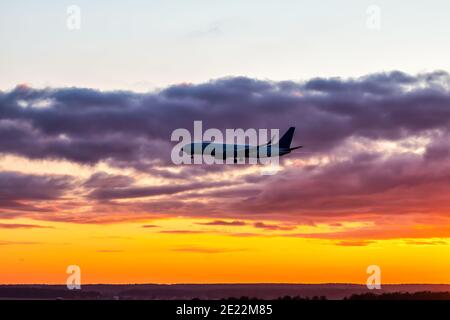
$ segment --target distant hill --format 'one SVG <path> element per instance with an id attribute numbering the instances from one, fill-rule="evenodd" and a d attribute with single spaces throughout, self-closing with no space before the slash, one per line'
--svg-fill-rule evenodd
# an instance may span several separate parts
<path id="1" fill-rule="evenodd" d="M 165 299 L 226 299 L 243 297 L 261 299 L 349 299 L 353 300 L 362 299 L 367 300 L 380 299 L 441 299 L 450 300 L 450 285 L 420 284 L 390 285 L 384 285 L 381 290 L 368 290 L 366 286 L 354 284 L 180 284 L 168 285 L 150 284 L 108 285 L 101 284 L 97 285 L 84 285 L 81 290 L 69 290 L 63 285 L 0 285 L 0 299 Z"/>
<path id="2" fill-rule="evenodd" d="M 415 292 L 411 293 L 407 292 L 398 292 L 377 294 L 371 293 L 358 294 L 350 296 L 347 300 L 450 300 L 450 292 L 440 292 L 422 291 L 420 292 Z"/>

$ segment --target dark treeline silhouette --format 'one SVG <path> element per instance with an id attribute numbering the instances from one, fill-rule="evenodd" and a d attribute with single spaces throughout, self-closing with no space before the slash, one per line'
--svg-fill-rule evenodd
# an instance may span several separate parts
<path id="1" fill-rule="evenodd" d="M 305 301 L 312 300 L 316 301 L 317 300 L 327 300 L 327 297 L 325 296 L 315 296 L 311 297 L 291 296 L 282 296 L 284 297 L 280 297 L 276 300 L 300 300 Z"/>
<path id="2" fill-rule="evenodd" d="M 155 299 L 162 300 L 208 300 L 227 300 L 232 301 L 261 300 L 301 300 L 305 301 L 330 300 L 450 300 L 449 285 L 386 285 L 382 290 L 375 292 L 370 292 L 364 286 L 339 284 L 317 285 L 255 284 L 216 284 L 206 285 L 194 284 L 158 285 L 153 284 L 121 285 L 83 285 L 81 290 L 69 290 L 63 285 L 0 285 L 0 299 L 115 299 L 113 300 L 123 299 L 127 300 L 142 299 L 151 300 Z"/>
<path id="3" fill-rule="evenodd" d="M 65 299 L 97 299 L 102 295 L 98 292 L 93 291 L 73 290 L 61 289 L 57 288 L 27 287 L 0 287 L 0 298 L 25 299 L 56 299 L 60 298 Z"/>
<path id="4" fill-rule="evenodd" d="M 416 292 L 412 293 L 404 292 L 399 292 L 376 294 L 372 293 L 356 294 L 352 295 L 348 298 L 343 298 L 346 300 L 450 300 L 450 292 L 439 292 L 423 291 L 421 292 Z"/>
<path id="5" fill-rule="evenodd" d="M 328 299 L 324 296 L 303 297 L 301 296 L 293 296 L 285 295 L 287 296 L 282 296 L 275 299 L 276 300 L 300 300 L 304 301 L 313 300 L 326 300 Z M 234 297 L 230 297 L 225 299 L 221 299 L 221 300 L 232 301 L 245 301 L 260 300 L 259 298 L 255 297 L 242 296 L 238 298 Z"/>

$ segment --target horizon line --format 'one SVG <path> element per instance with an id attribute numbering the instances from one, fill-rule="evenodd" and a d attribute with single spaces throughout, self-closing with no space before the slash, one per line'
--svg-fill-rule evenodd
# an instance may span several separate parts
<path id="1" fill-rule="evenodd" d="M 346 285 L 363 286 L 367 285 L 364 283 L 328 282 L 318 283 L 276 282 L 244 282 L 240 283 L 238 282 L 228 283 L 224 282 L 204 283 L 153 283 L 147 282 L 149 283 L 91 283 L 81 284 L 81 287 L 85 286 L 106 285 L 118 285 L 116 286 L 125 285 L 188 285 Z M 65 286 L 67 285 L 64 283 L 0 283 L 0 286 Z M 424 285 L 450 286 L 450 283 L 387 283 L 385 284 L 381 284 L 381 287 L 386 286 L 401 286 Z"/>

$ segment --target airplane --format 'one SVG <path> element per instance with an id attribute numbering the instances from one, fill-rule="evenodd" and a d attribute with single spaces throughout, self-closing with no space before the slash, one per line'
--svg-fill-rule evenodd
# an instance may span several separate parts
<path id="1" fill-rule="evenodd" d="M 292 151 L 303 147 L 304 146 L 290 147 L 295 129 L 295 127 L 290 127 L 285 134 L 281 137 L 277 143 L 273 144 L 272 139 L 266 144 L 254 146 L 249 145 L 227 144 L 207 142 L 194 142 L 186 145 L 181 148 L 181 151 L 189 155 L 193 158 L 195 154 L 203 155 L 206 148 L 208 148 L 206 153 L 216 158 L 225 160 L 230 157 L 234 157 L 234 163 L 237 163 L 238 159 L 242 160 L 244 158 L 264 158 L 276 156 L 282 156 L 291 153 Z"/>

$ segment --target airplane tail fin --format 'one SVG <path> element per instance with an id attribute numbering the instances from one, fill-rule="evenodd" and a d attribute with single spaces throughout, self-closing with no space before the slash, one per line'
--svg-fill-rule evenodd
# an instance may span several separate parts
<path id="1" fill-rule="evenodd" d="M 280 148 L 284 148 L 289 149 L 290 147 L 293 136 L 295 129 L 295 127 L 290 127 L 286 133 L 280 138 L 279 143 L 278 143 Z"/>

